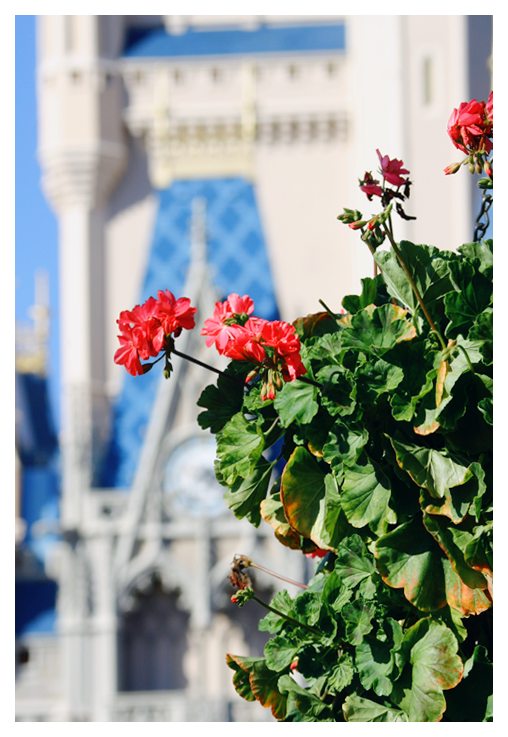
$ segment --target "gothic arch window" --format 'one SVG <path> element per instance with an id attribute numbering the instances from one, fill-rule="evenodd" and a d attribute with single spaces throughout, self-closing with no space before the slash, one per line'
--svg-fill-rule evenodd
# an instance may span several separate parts
<path id="1" fill-rule="evenodd" d="M 134 592 L 135 603 L 131 610 L 123 614 L 119 631 L 118 654 L 119 691 L 143 691 L 184 689 L 188 685 L 183 666 L 183 660 L 187 647 L 187 637 L 189 614 L 181 610 L 177 605 L 178 593 L 165 591 L 158 576 L 154 575 L 148 590 Z"/>

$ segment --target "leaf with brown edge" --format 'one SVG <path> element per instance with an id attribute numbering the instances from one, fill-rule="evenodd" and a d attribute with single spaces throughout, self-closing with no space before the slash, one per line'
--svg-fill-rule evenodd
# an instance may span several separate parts
<path id="1" fill-rule="evenodd" d="M 280 693 L 277 686 L 280 673 L 270 670 L 263 659 L 262 662 L 253 666 L 249 678 L 252 691 L 257 700 L 266 708 L 270 708 L 274 717 L 278 720 L 283 720 L 286 714 L 287 700 L 287 696 Z"/>
<path id="2" fill-rule="evenodd" d="M 487 610 L 492 607 L 492 601 L 487 590 L 468 587 L 454 570 L 449 560 L 443 560 L 443 566 L 445 579 L 447 603 L 463 615 L 461 616 L 477 615 Z"/>
<path id="3" fill-rule="evenodd" d="M 369 305 L 350 318 L 349 326 L 342 331 L 342 347 L 349 348 L 379 357 L 401 342 L 411 340 L 416 337 L 416 331 L 414 325 L 406 319 L 407 311 L 398 306 L 388 303 L 379 307 Z"/>
<path id="4" fill-rule="evenodd" d="M 227 653 L 226 658 L 226 665 L 234 671 L 233 680 L 233 684 L 236 691 L 241 697 L 248 701 L 255 701 L 256 699 L 250 686 L 249 676 L 249 672 L 243 668 L 236 662 L 237 656 L 233 656 Z M 246 660 L 242 658 L 238 658 L 240 660 Z"/>
<path id="5" fill-rule="evenodd" d="M 300 550 L 304 553 L 312 553 L 318 548 L 311 540 L 304 538 L 295 530 L 288 523 L 284 513 L 284 509 L 280 497 L 280 492 L 272 494 L 262 501 L 260 507 L 262 517 L 274 530 L 275 537 L 285 546 L 295 550 Z"/>
<path id="6" fill-rule="evenodd" d="M 285 516 L 290 526 L 305 537 L 312 539 L 313 530 L 317 520 L 323 516 L 325 495 L 325 473 L 311 454 L 304 447 L 297 447 L 290 456 L 281 478 L 281 500 L 283 505 Z"/>
<path id="7" fill-rule="evenodd" d="M 417 427 L 414 427 L 414 432 L 419 435 L 427 435 L 435 432 L 440 426 L 439 422 L 435 419 L 435 411 L 441 403 L 443 397 L 444 385 L 446 376 L 449 370 L 449 365 L 448 361 L 441 361 L 436 380 L 435 407 L 433 407 L 432 396 L 429 394 L 424 400 L 424 404 L 430 404 L 430 411 L 426 409 L 425 421 Z"/>
<path id="8" fill-rule="evenodd" d="M 394 449 L 399 467 L 406 471 L 418 486 L 427 489 L 432 497 L 437 498 L 444 497 L 446 490 L 463 484 L 473 476 L 472 470 L 464 465 L 452 454 L 445 450 L 438 450 L 418 445 L 390 437 L 390 441 Z"/>
<path id="9" fill-rule="evenodd" d="M 486 490 L 485 477 L 485 472 L 479 463 L 471 463 L 468 470 L 473 474 L 468 481 L 458 486 L 445 489 L 444 496 L 440 499 L 433 498 L 427 490 L 422 488 L 420 495 L 420 505 L 423 511 L 431 515 L 439 515 L 447 517 L 456 524 L 460 523 L 464 520 L 470 509 L 471 505 L 476 498 L 480 499 Z"/>
<path id="10" fill-rule="evenodd" d="M 320 313 L 310 314 L 305 317 L 301 317 L 294 320 L 292 324 L 295 328 L 301 340 L 305 340 L 315 335 L 321 335 L 327 332 L 332 331 L 336 324 L 336 320 L 327 312 L 318 312 Z"/>
<path id="11" fill-rule="evenodd" d="M 472 534 L 460 530 L 445 519 L 424 514 L 423 521 L 425 527 L 438 543 L 448 558 L 454 571 L 469 588 L 482 590 L 487 588 L 487 584 L 486 580 L 481 573 L 472 569 L 466 562 L 464 556 L 464 551 L 467 544 L 473 538 Z"/>
<path id="12" fill-rule="evenodd" d="M 465 519 L 475 495 L 474 491 L 462 493 L 463 488 L 468 484 L 466 484 L 461 487 L 455 487 L 445 490 L 444 498 L 438 499 L 433 498 L 426 489 L 421 489 L 420 498 L 420 506 L 425 513 L 432 515 L 440 515 L 448 518 L 457 525 Z"/>
<path id="13" fill-rule="evenodd" d="M 394 588 L 403 588 L 406 598 L 421 611 L 435 611 L 446 605 L 445 583 L 442 562 L 444 555 L 435 540 L 428 533 L 419 519 L 415 518 L 401 525 L 391 532 L 379 538 L 376 543 L 374 552 L 379 572 L 385 583 Z"/>
<path id="14" fill-rule="evenodd" d="M 458 643 L 451 630 L 442 623 L 427 618 L 420 620 L 405 633 L 402 649 L 406 654 L 407 660 L 411 668 L 410 687 L 396 693 L 396 689 L 391 696 L 391 700 L 404 710 L 411 722 L 436 722 L 440 721 L 446 708 L 446 704 L 442 691 L 454 688 L 461 681 L 463 674 L 463 663 L 457 654 Z"/>
<path id="15" fill-rule="evenodd" d="M 474 569 L 480 572 L 485 578 L 487 582 L 490 599 L 493 600 L 493 564 L 492 555 L 491 528 L 488 526 L 478 530 L 472 540 L 466 546 L 464 555 L 466 563 Z"/>
<path id="16" fill-rule="evenodd" d="M 236 671 L 240 668 L 247 674 L 252 695 L 256 699 L 266 708 L 270 708 L 274 717 L 279 720 L 283 719 L 286 714 L 287 696 L 281 694 L 277 687 L 277 682 L 280 674 L 269 669 L 266 665 L 264 658 L 250 658 L 228 654 L 226 658 L 227 665 L 232 669 Z M 248 694 L 245 680 L 240 675 L 237 679 L 239 686 Z M 249 700 L 254 700 L 247 697 L 243 696 Z"/>

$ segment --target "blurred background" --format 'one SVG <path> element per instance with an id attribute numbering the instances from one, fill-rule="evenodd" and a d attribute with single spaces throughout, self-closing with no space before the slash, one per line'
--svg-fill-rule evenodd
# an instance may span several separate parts
<path id="1" fill-rule="evenodd" d="M 396 237 L 451 250 L 472 239 L 480 202 L 475 180 L 465 169 L 447 178 L 442 169 L 462 158 L 445 133 L 451 109 L 472 98 L 487 100 L 492 84 L 492 16 L 249 16 L 16 16 L 16 721 L 271 721 L 271 712 L 237 697 L 224 654 L 262 655 L 265 639 L 256 626 L 262 613 L 255 603 L 240 610 L 232 605 L 228 575 L 234 554 L 242 554 L 295 580 L 308 580 L 315 562 L 280 544 L 265 521 L 256 529 L 227 510 L 213 472 L 214 437 L 198 428 L 196 402 L 203 388 L 215 379 L 206 370 L 177 361 L 169 382 L 156 370 L 136 379 L 114 364 L 118 314 L 166 288 L 198 306 L 198 328 L 179 338 L 179 349 L 223 368 L 199 336 L 200 325 L 229 293 L 250 294 L 258 317 L 290 321 L 321 309 L 320 299 L 338 312 L 344 295 L 361 292 L 361 278 L 374 275 L 371 255 L 355 234 L 336 219 L 345 206 L 372 215 L 376 207 L 359 190 L 358 179 L 379 167 L 376 151 L 404 161 L 413 185 L 406 212 L 418 219 L 396 222 Z M 283 587 L 261 572 L 255 579 L 256 591 L 266 600 Z"/>

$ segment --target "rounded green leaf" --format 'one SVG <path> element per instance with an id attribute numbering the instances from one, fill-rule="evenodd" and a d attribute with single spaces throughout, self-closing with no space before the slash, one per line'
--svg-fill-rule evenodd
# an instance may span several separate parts
<path id="1" fill-rule="evenodd" d="M 394 524 L 397 520 L 395 513 L 389 506 L 391 491 L 389 481 L 380 468 L 369 462 L 364 465 L 355 465 L 344 468 L 344 478 L 340 500 L 342 508 L 348 520 L 353 527 L 361 528 L 369 524 L 372 530 L 377 534 L 382 534 L 386 531 L 389 524 Z"/>
<path id="2" fill-rule="evenodd" d="M 435 540 L 427 532 L 418 518 L 401 525 L 391 532 L 378 539 L 376 543 L 375 554 L 379 571 L 385 583 L 395 588 L 403 588 L 406 598 L 421 611 L 435 611 L 446 605 L 445 577 L 442 564 L 443 554 Z"/>

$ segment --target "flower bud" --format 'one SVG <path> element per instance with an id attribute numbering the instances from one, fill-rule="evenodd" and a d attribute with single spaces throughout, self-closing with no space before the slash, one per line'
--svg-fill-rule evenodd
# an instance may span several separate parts
<path id="1" fill-rule="evenodd" d="M 484 164 L 484 171 L 487 176 L 492 177 L 493 173 L 492 162 L 486 160 Z"/>
<path id="2" fill-rule="evenodd" d="M 461 165 L 460 163 L 455 163 L 446 167 L 444 170 L 445 175 L 455 174 L 459 169 L 460 169 Z"/>
<path id="3" fill-rule="evenodd" d="M 472 175 L 473 174 L 475 173 L 475 167 L 473 163 L 471 162 L 468 166 L 469 171 Z"/>

